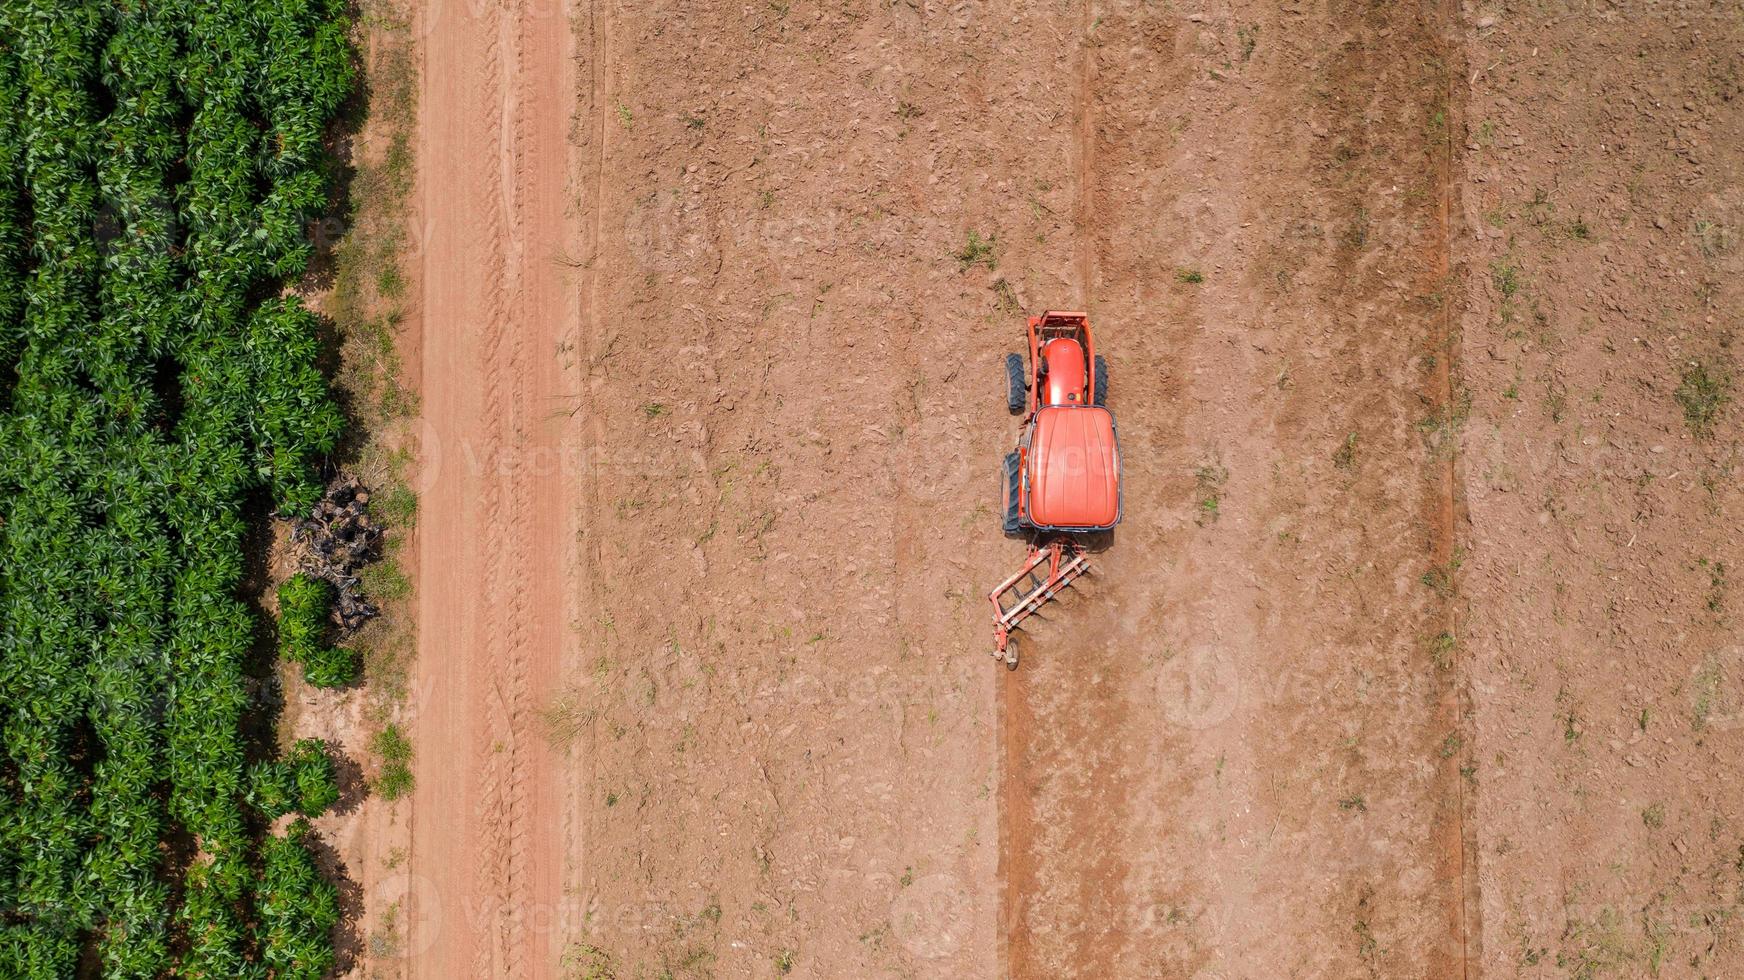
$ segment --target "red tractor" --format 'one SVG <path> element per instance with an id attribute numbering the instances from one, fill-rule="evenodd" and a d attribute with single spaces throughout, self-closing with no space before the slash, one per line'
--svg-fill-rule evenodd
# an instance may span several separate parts
<path id="1" fill-rule="evenodd" d="M 1110 531 L 1121 521 L 1120 466 L 1115 421 L 1105 406 L 1108 381 L 1106 362 L 1095 351 L 1088 315 L 1082 312 L 1048 312 L 1028 318 L 1029 356 L 1007 355 L 1008 408 L 1014 416 L 1027 410 L 1016 449 L 1005 457 L 1002 504 L 1005 533 L 1029 540 L 1027 564 L 988 594 L 994 610 L 995 655 L 1014 669 L 1019 658 L 1011 631 L 1090 567 L 1083 548 L 1086 536 Z"/>

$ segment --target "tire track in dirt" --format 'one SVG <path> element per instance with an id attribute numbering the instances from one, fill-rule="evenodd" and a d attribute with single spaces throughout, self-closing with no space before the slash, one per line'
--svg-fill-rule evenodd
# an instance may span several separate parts
<path id="1" fill-rule="evenodd" d="M 1458 412 L 1455 378 L 1460 352 L 1453 321 L 1459 275 L 1452 262 L 1456 146 L 1465 130 L 1463 49 L 1460 43 L 1461 18 L 1455 0 L 1438 0 L 1431 26 L 1442 70 L 1444 124 L 1441 145 L 1433 155 L 1436 205 L 1429 261 L 1433 274 L 1443 283 L 1436 343 L 1435 394 L 1442 417 L 1452 419 Z M 1460 505 L 1457 494 L 1459 463 L 1458 440 L 1452 440 L 1441 466 L 1433 548 L 1435 564 L 1449 570 L 1455 594 L 1443 601 L 1442 619 L 1445 635 L 1456 639 L 1449 654 L 1448 677 L 1437 699 L 1438 722 L 1468 745 L 1474 742 L 1464 712 L 1467 670 L 1457 639 L 1461 634 L 1457 602 Z M 1458 937 L 1458 976 L 1469 977 L 1474 932 L 1479 932 L 1471 918 L 1476 907 L 1475 880 L 1468 872 L 1466 855 L 1474 853 L 1475 839 L 1468 823 L 1470 803 L 1459 757 L 1444 760 L 1443 782 L 1453 787 L 1454 818 L 1439 822 L 1440 872 L 1457 884 L 1448 911 L 1447 934 Z"/>
<path id="2" fill-rule="evenodd" d="M 534 728 L 532 692 L 555 687 L 567 647 L 564 530 L 571 522 L 561 465 L 565 435 L 553 412 L 566 386 L 557 356 L 571 321 L 556 260 L 564 245 L 566 33 L 552 4 L 528 2 L 436 8 L 427 19 L 420 190 L 430 225 L 422 280 L 425 285 L 424 414 L 428 438 L 420 563 L 420 633 L 414 735 L 418 760 L 408 942 L 414 976 L 552 976 L 561 942 L 562 844 L 556 799 L 564 795 L 561 760 L 546 749 Z"/>
<path id="3" fill-rule="evenodd" d="M 484 701 L 489 747 L 480 760 L 479 844 L 474 860 L 476 890 L 466 897 L 480 906 L 485 933 L 473 952 L 472 973 L 479 976 L 508 975 L 508 958 L 514 939 L 508 918 L 512 900 L 507 825 L 512 809 L 512 772 L 505 773 L 502 748 L 513 743 L 514 734 L 505 684 L 514 685 L 519 651 L 511 636 L 506 646 L 512 660 L 507 671 L 494 675 Z M 482 205 L 488 241 L 503 244 L 488 251 L 482 270 L 485 293 L 483 335 L 484 420 L 478 458 L 486 468 L 500 472 L 510 462 L 506 428 L 512 421 L 514 368 L 505 362 L 505 348 L 512 340 L 509 320 L 510 266 L 502 246 L 513 247 L 508 222 L 505 180 L 486 181 Z M 489 7 L 494 23 L 480 26 L 486 45 L 483 58 L 479 129 L 487 136 L 481 148 L 483 161 L 503 168 L 503 130 L 507 96 L 503 76 L 505 19 L 500 6 Z M 502 632 L 500 585 L 517 573 L 518 567 L 500 546 L 487 550 L 483 586 L 484 614 L 472 643 L 482 648 Z M 477 532 L 483 541 L 498 542 L 513 531 L 513 515 L 505 515 L 504 499 L 509 490 L 500 479 L 486 479 L 483 489 L 483 508 Z"/>
<path id="4" fill-rule="evenodd" d="M 570 591 L 580 604 L 572 628 L 585 629 L 595 623 L 601 605 L 597 573 L 603 560 L 603 535 L 597 533 L 590 517 L 600 510 L 599 469 L 605 458 L 606 435 L 603 414 L 587 410 L 604 388 L 596 374 L 609 352 L 610 341 L 602 312 L 602 232 L 606 201 L 608 50 L 608 3 L 603 0 L 587 0 L 585 11 L 576 17 L 574 47 L 585 59 L 585 85 L 574 111 L 580 140 L 578 180 L 583 244 L 576 351 L 579 368 L 574 410 L 586 417 L 578 441 L 582 463 L 578 491 L 579 526 L 574 537 L 574 582 Z M 595 893 L 587 852 L 590 842 L 589 801 L 600 798 L 597 788 L 597 753 L 591 752 L 597 721 L 580 743 L 581 759 L 574 763 L 579 770 L 565 801 L 565 857 L 590 909 Z"/>
<path id="5" fill-rule="evenodd" d="M 1074 170 L 1076 193 L 1073 237 L 1080 309 L 1089 309 L 1094 288 L 1095 264 L 1093 225 L 1095 206 L 1093 178 L 1096 154 L 1095 104 L 1096 48 L 1089 40 L 1095 27 L 1095 0 L 1081 0 L 1077 27 L 1076 86 L 1074 94 L 1075 142 Z"/>

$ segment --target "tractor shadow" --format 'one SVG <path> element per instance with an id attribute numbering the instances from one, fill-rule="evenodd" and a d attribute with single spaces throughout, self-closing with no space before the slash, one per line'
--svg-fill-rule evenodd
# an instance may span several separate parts
<path id="1" fill-rule="evenodd" d="M 1004 531 L 1003 535 L 1007 540 L 1021 541 L 1032 547 L 1043 547 L 1058 536 L 1076 542 L 1086 554 L 1099 554 L 1110 550 L 1114 544 L 1116 531 L 1112 529 L 1099 532 L 1056 535 L 1039 533 L 1030 529 L 1021 529 L 1013 531 Z"/>

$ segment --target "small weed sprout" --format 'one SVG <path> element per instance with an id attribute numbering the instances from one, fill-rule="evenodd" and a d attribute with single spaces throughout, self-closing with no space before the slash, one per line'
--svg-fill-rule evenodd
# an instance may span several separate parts
<path id="1" fill-rule="evenodd" d="M 1227 469 L 1214 461 L 1198 467 L 1195 472 L 1197 502 L 1196 506 L 1195 523 L 1202 527 L 1216 522 L 1220 515 L 1220 508 L 1224 487 L 1229 475 Z"/>
<path id="2" fill-rule="evenodd" d="M 1682 409 L 1686 424 L 1695 439 L 1704 440 L 1711 436 L 1719 416 L 1731 400 L 1731 377 L 1722 371 L 1712 368 L 1704 362 L 1696 361 L 1689 364 L 1683 372 L 1680 385 L 1673 394 Z"/>
<path id="3" fill-rule="evenodd" d="M 389 723 L 371 739 L 371 746 L 381 763 L 381 767 L 373 785 L 376 792 L 383 798 L 391 802 L 409 794 L 414 784 L 410 763 L 412 756 L 412 746 L 397 724 Z"/>
<path id="4" fill-rule="evenodd" d="M 964 248 L 952 254 L 963 272 L 978 264 L 983 264 L 990 271 L 995 270 L 997 262 L 996 249 L 997 236 L 989 236 L 985 239 L 976 231 L 970 229 Z"/>
<path id="5" fill-rule="evenodd" d="M 1336 469 L 1343 471 L 1350 471 L 1355 467 L 1358 438 L 1358 434 L 1353 431 L 1348 433 L 1344 440 L 1333 454 L 1332 461 Z"/>

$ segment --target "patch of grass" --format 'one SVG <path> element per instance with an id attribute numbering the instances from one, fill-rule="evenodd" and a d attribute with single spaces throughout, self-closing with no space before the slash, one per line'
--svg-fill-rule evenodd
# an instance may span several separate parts
<path id="1" fill-rule="evenodd" d="M 548 743 L 556 748 L 563 748 L 572 743 L 593 720 L 595 716 L 585 705 L 579 692 L 573 689 L 564 689 L 539 712 L 541 727 Z"/>
<path id="2" fill-rule="evenodd" d="M 979 504 L 960 521 L 960 529 L 967 530 L 991 516 L 991 509 L 984 502 Z"/>
<path id="3" fill-rule="evenodd" d="M 1228 477 L 1228 470 L 1217 463 L 1213 462 L 1202 465 L 1195 470 L 1196 490 L 1197 501 L 1196 506 L 1195 522 L 1202 527 L 1217 521 L 1220 516 L 1221 502 Z"/>
<path id="4" fill-rule="evenodd" d="M 1020 305 L 1013 289 L 1007 280 L 1003 277 L 995 280 L 991 287 L 1003 312 L 1014 313 L 1020 310 Z"/>
<path id="5" fill-rule="evenodd" d="M 387 601 L 396 601 L 410 597 L 412 590 L 411 581 L 393 556 L 385 556 L 379 560 L 362 568 L 359 576 L 364 593 L 372 599 Z"/>
<path id="6" fill-rule="evenodd" d="M 1546 383 L 1546 406 L 1553 422 L 1561 424 L 1566 418 L 1567 412 L 1567 395 L 1566 388 L 1560 382 L 1553 380 Z"/>
<path id="7" fill-rule="evenodd" d="M 1504 299 L 1510 299 L 1518 293 L 1522 286 L 1522 280 L 1521 273 L 1517 266 L 1502 262 L 1492 264 L 1491 272 L 1493 285 Z"/>
<path id="8" fill-rule="evenodd" d="M 774 960 L 774 966 L 778 974 L 784 976 L 790 974 L 795 966 L 797 951 L 792 949 L 784 948 L 777 955 Z"/>
<path id="9" fill-rule="evenodd" d="M 1456 577 L 1458 562 L 1454 561 L 1444 565 L 1434 565 L 1420 576 L 1419 581 L 1439 598 L 1444 600 L 1449 599 L 1455 594 L 1457 588 Z"/>
<path id="10" fill-rule="evenodd" d="M 1684 369 L 1679 386 L 1673 394 L 1682 409 L 1685 422 L 1693 437 L 1699 440 L 1707 440 L 1713 433 L 1715 425 L 1724 409 L 1731 401 L 1731 375 L 1702 361 L 1693 361 Z"/>
<path id="11" fill-rule="evenodd" d="M 1240 57 L 1244 63 L 1250 60 L 1256 47 L 1260 29 L 1260 25 L 1252 25 L 1244 27 L 1237 26 L 1237 35 L 1240 48 Z"/>
<path id="12" fill-rule="evenodd" d="M 376 793 L 390 802 L 400 799 L 410 793 L 414 785 L 414 780 L 410 765 L 412 757 L 412 746 L 397 724 L 388 723 L 371 740 L 371 747 L 380 762 L 380 768 L 372 785 Z"/>
<path id="13" fill-rule="evenodd" d="M 611 955 L 596 945 L 579 941 L 571 944 L 563 953 L 559 964 L 564 980 L 618 980 Z"/>
<path id="14" fill-rule="evenodd" d="M 628 131 L 633 129 L 633 114 L 631 109 L 626 105 L 620 102 L 616 104 L 615 111 L 620 123 L 625 130 Z"/>
<path id="15" fill-rule="evenodd" d="M 1175 278 L 1178 283 L 1193 285 L 1202 284 L 1206 279 L 1200 270 L 1195 268 L 1178 268 L 1175 273 Z"/>
<path id="16" fill-rule="evenodd" d="M 396 959 L 401 953 L 403 939 L 400 928 L 400 903 L 396 900 L 384 909 L 379 926 L 370 935 L 367 941 L 368 951 L 372 957 L 382 959 Z"/>
<path id="17" fill-rule="evenodd" d="M 1433 459 L 1445 459 L 1454 453 L 1457 447 L 1458 437 L 1469 417 L 1472 397 L 1470 391 L 1461 389 L 1457 394 L 1454 403 L 1438 406 L 1433 414 L 1419 421 L 1417 427 L 1423 434 Z"/>
<path id="18" fill-rule="evenodd" d="M 1620 973 L 1635 957 L 1626 936 L 1621 917 L 1611 908 L 1601 910 L 1596 920 L 1591 922 L 1571 917 L 1563 935 L 1565 946 L 1556 956 L 1556 965 L 1578 980 L 1590 980 L 1602 974 Z"/>
<path id="19" fill-rule="evenodd" d="M 418 509 L 418 496 L 408 487 L 399 483 L 393 483 L 384 488 L 377 489 L 372 496 L 369 504 L 371 514 L 387 526 L 398 529 L 408 529 L 415 526 Z"/>
<path id="20" fill-rule="evenodd" d="M 1714 259 L 1730 253 L 1735 249 L 1737 242 L 1737 231 L 1730 226 L 1710 219 L 1699 218 L 1694 221 L 1692 229 L 1698 250 L 1706 259 Z"/>
<path id="21" fill-rule="evenodd" d="M 408 481 L 414 457 L 408 422 L 419 410 L 417 395 L 403 383 L 403 363 L 396 345 L 407 318 L 405 303 L 411 282 L 404 274 L 406 251 L 413 241 L 408 204 L 416 175 L 415 145 L 419 83 L 417 36 L 407 0 L 360 0 L 356 8 L 368 34 L 366 98 L 357 101 L 349 164 L 354 168 L 345 201 L 350 207 L 330 254 L 330 287 L 321 303 L 340 342 L 332 383 L 342 397 L 351 423 L 333 461 L 373 488 L 369 512 L 385 530 L 390 555 L 416 523 L 418 500 Z M 385 612 L 350 640 L 363 662 L 365 717 L 379 726 L 405 698 L 407 668 L 416 646 L 406 608 L 411 585 L 394 570 L 375 565 L 364 571 L 366 590 Z M 320 290 L 319 279 L 308 285 Z"/>
<path id="22" fill-rule="evenodd" d="M 1339 799 L 1337 803 L 1339 810 L 1347 812 L 1366 812 L 1366 798 L 1360 794 L 1356 794 Z"/>
<path id="23" fill-rule="evenodd" d="M 1641 816 L 1643 823 L 1647 828 L 1656 830 L 1664 827 L 1666 814 L 1663 803 L 1655 802 L 1642 811 Z"/>
<path id="24" fill-rule="evenodd" d="M 1432 145 L 1444 142 L 1448 136 L 1448 121 L 1446 109 L 1441 106 L 1437 106 L 1429 114 L 1425 123 L 1425 133 L 1427 141 Z"/>
<path id="25" fill-rule="evenodd" d="M 1332 455 L 1332 461 L 1335 468 L 1344 471 L 1351 471 L 1355 466 L 1358 434 L 1353 431 L 1348 433 L 1341 445 Z"/>
<path id="26" fill-rule="evenodd" d="M 1450 732 L 1443 740 L 1438 751 L 1440 758 L 1445 759 L 1451 758 L 1459 752 L 1463 746 L 1463 740 L 1457 732 Z"/>
<path id="27" fill-rule="evenodd" d="M 641 411 L 645 418 L 652 420 L 657 419 L 667 414 L 669 410 L 667 406 L 661 403 L 651 402 L 641 406 Z"/>
<path id="28" fill-rule="evenodd" d="M 1378 957 L 1380 953 L 1380 947 L 1370 925 L 1365 919 L 1360 918 L 1354 923 L 1354 928 L 1358 941 L 1357 951 L 1359 958 L 1372 964 Z"/>
<path id="29" fill-rule="evenodd" d="M 1345 240 L 1350 247 L 1359 250 L 1366 246 L 1369 237 L 1371 220 L 1370 213 L 1366 207 L 1359 207 L 1345 235 Z"/>
<path id="30" fill-rule="evenodd" d="M 1582 216 L 1569 223 L 1566 230 L 1569 238 L 1582 241 L 1590 240 L 1592 236 L 1590 229 Z"/>
<path id="31" fill-rule="evenodd" d="M 1544 226 L 1549 222 L 1555 210 L 1555 204 L 1549 200 L 1547 191 L 1542 188 L 1536 188 L 1532 199 L 1527 202 L 1526 207 L 1527 218 L 1534 226 Z"/>
<path id="32" fill-rule="evenodd" d="M 1457 640 L 1451 632 L 1443 631 L 1430 640 L 1430 646 L 1431 660 L 1437 670 L 1447 670 L 1452 667 L 1454 654 L 1457 647 Z"/>
<path id="33" fill-rule="evenodd" d="M 1564 711 L 1559 716 L 1563 723 L 1563 732 L 1566 744 L 1571 746 L 1580 740 L 1584 731 L 1579 715 L 1572 708 Z"/>
<path id="34" fill-rule="evenodd" d="M 1692 679 L 1691 688 L 1691 717 L 1692 727 L 1699 732 L 1706 729 L 1721 691 L 1723 672 L 1721 663 L 1715 655 L 1708 654 Z"/>
<path id="35" fill-rule="evenodd" d="M 1723 561 L 1703 559 L 1697 561 L 1698 567 L 1707 572 L 1710 580 L 1704 606 L 1709 612 L 1718 613 L 1722 611 L 1727 587 L 1727 567 Z"/>
<path id="36" fill-rule="evenodd" d="M 965 271 L 978 264 L 982 264 L 990 271 L 995 271 L 997 263 L 996 245 L 997 241 L 996 236 L 990 236 L 984 239 L 976 230 L 969 230 L 965 247 L 952 255 L 958 261 L 961 271 Z"/>

